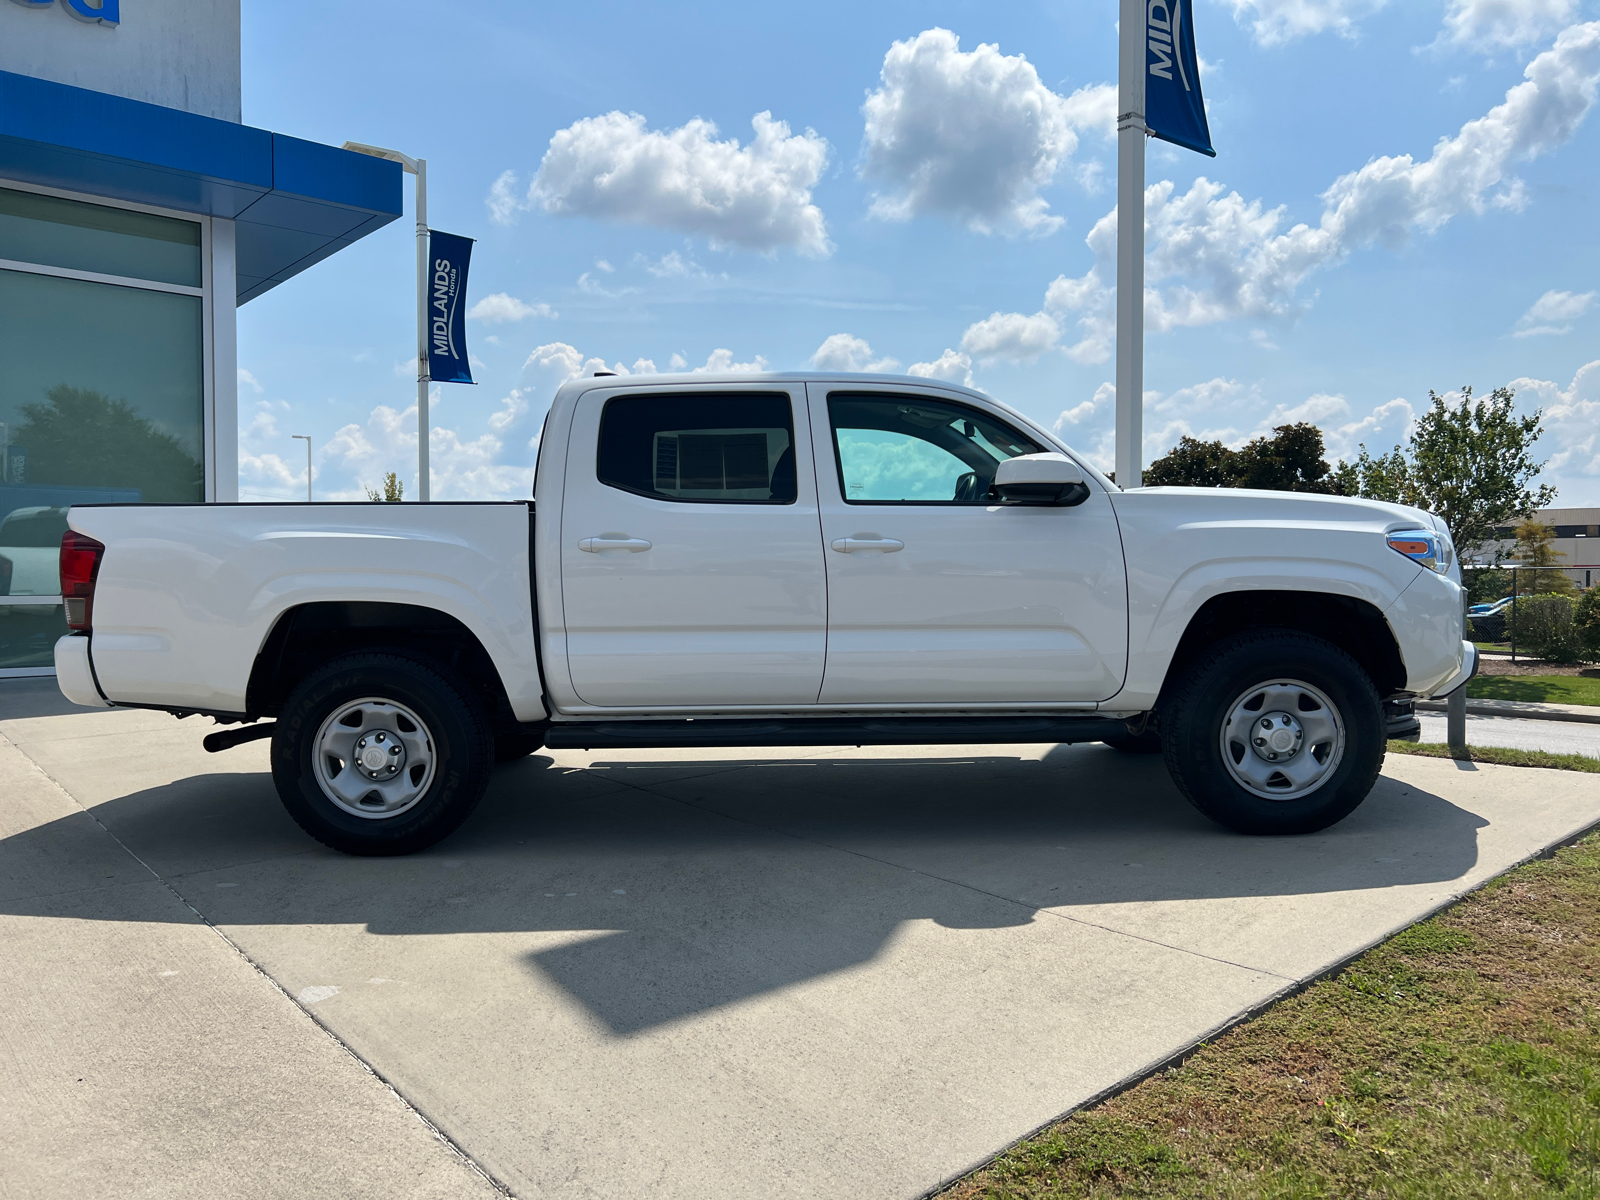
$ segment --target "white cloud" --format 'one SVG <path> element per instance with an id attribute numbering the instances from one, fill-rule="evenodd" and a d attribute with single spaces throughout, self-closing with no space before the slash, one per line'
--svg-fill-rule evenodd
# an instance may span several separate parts
<path id="1" fill-rule="evenodd" d="M 898 360 L 886 356 L 875 360 L 870 346 L 865 340 L 846 333 L 839 333 L 827 337 L 811 357 L 811 364 L 819 370 L 850 372 L 888 372 L 899 366 Z"/>
<path id="2" fill-rule="evenodd" d="M 962 336 L 961 349 L 987 364 L 997 361 L 1031 362 L 1056 344 L 1061 334 L 1061 328 L 1055 318 L 1045 311 L 1030 315 L 996 312 L 969 327 Z"/>
<path id="3" fill-rule="evenodd" d="M 1235 19 L 1242 25 L 1248 25 L 1256 43 L 1266 46 L 1278 45 L 1308 35 L 1331 32 L 1348 37 L 1353 36 L 1360 20 L 1383 7 L 1387 0 L 1231 0 Z"/>
<path id="4" fill-rule="evenodd" d="M 1067 427 L 1080 425 L 1098 413 L 1114 409 L 1116 389 L 1114 383 L 1106 382 L 1100 385 L 1090 399 L 1060 413 L 1053 427 L 1054 432 L 1061 435 Z"/>
<path id="5" fill-rule="evenodd" d="M 1524 337 L 1543 335 L 1562 335 L 1571 331 L 1571 322 L 1585 313 L 1596 296 L 1597 292 L 1578 293 L 1550 290 L 1540 297 L 1518 321 L 1513 336 Z"/>
<path id="6" fill-rule="evenodd" d="M 257 394 L 261 394 L 265 389 L 250 371 L 244 368 L 237 368 L 237 379 L 239 384 L 249 386 Z"/>
<path id="7" fill-rule="evenodd" d="M 1277 351 L 1280 347 L 1273 342 L 1265 329 L 1257 328 L 1249 330 L 1249 340 L 1259 348 L 1269 351 Z"/>
<path id="8" fill-rule="evenodd" d="M 1539 450 L 1551 453 L 1544 477 L 1561 487 L 1563 494 L 1560 502 L 1571 505 L 1600 505 L 1600 358 L 1579 368 L 1569 385 L 1563 389 L 1557 383 L 1526 377 L 1514 379 L 1509 386 L 1527 403 L 1531 395 L 1542 408 L 1545 436 L 1553 441 L 1555 450 L 1549 451 L 1549 443 L 1541 443 Z"/>
<path id="9" fill-rule="evenodd" d="M 407 480 L 407 492 L 414 494 L 417 453 L 417 412 L 415 406 L 400 411 L 383 404 L 374 408 L 364 424 L 350 423 L 338 430 L 325 446 L 325 459 L 343 469 L 355 484 L 329 493 L 325 499 L 365 500 L 364 484 L 372 485 L 391 469 Z M 469 440 L 450 428 L 434 427 L 430 430 L 429 446 L 432 492 L 434 499 L 484 499 L 524 497 L 532 493 L 533 464 L 504 464 L 496 461 L 503 449 L 501 438 L 491 431 Z"/>
<path id="10" fill-rule="evenodd" d="M 718 140 L 716 125 L 698 117 L 672 130 L 648 130 L 643 116 L 616 111 L 578 121 L 554 135 L 524 199 L 515 198 L 516 175 L 504 172 L 493 186 L 487 201 L 494 220 L 509 223 L 519 210 L 537 208 L 551 214 L 580 216 L 661 227 L 708 238 L 714 246 L 734 246 L 766 252 L 786 247 L 814 257 L 832 253 L 823 215 L 810 196 L 829 158 L 828 142 L 811 130 L 792 136 L 788 125 L 764 111 L 753 117 L 754 139 L 744 147 L 735 139 Z"/>
<path id="11" fill-rule="evenodd" d="M 967 387 L 974 387 L 973 375 L 971 371 L 972 359 L 970 355 L 947 348 L 936 360 L 913 363 L 907 369 L 908 375 L 957 383 Z"/>
<path id="12" fill-rule="evenodd" d="M 1442 30 L 1436 45 L 1462 46 L 1484 51 L 1528 45 L 1565 26 L 1577 12 L 1578 0 L 1449 0 Z"/>
<path id="13" fill-rule="evenodd" d="M 655 261 L 643 260 L 644 267 L 650 274 L 658 278 L 690 277 L 703 278 L 707 276 L 707 272 L 693 259 L 685 258 L 679 251 L 670 251 Z"/>
<path id="14" fill-rule="evenodd" d="M 763 356 L 757 355 L 753 361 L 743 362 L 734 361 L 732 350 L 719 348 L 712 351 L 703 366 L 694 368 L 692 373 L 750 373 L 765 372 L 768 368 L 768 362 Z"/>
<path id="15" fill-rule="evenodd" d="M 1147 242 L 1145 316 L 1148 331 L 1159 332 L 1241 318 L 1291 318 L 1303 309 L 1295 294 L 1308 275 L 1376 242 L 1398 249 L 1416 232 L 1432 233 L 1460 214 L 1497 208 L 1520 209 L 1528 202 L 1524 187 L 1509 172 L 1515 162 L 1549 152 L 1569 141 L 1594 104 L 1600 85 L 1600 21 L 1568 28 L 1525 68 L 1525 81 L 1509 89 L 1504 102 L 1436 144 L 1430 157 L 1419 163 L 1409 155 L 1378 158 L 1336 180 L 1322 196 L 1325 206 L 1318 225 L 1298 224 L 1284 230 L 1285 210 L 1245 198 L 1202 176 L 1183 194 L 1169 180 L 1153 184 L 1146 192 Z M 1065 353 L 1083 363 L 1105 362 L 1114 344 L 1116 210 L 1097 221 L 1086 240 L 1097 261 L 1082 277 L 1058 277 L 1048 288 L 1043 309 L 1031 317 L 997 312 L 968 329 L 968 336 L 995 356 L 1035 357 L 1058 342 L 1049 331 L 1075 314 L 1081 337 Z"/>
<path id="16" fill-rule="evenodd" d="M 504 292 L 484 296 L 468 310 L 467 317 L 490 323 L 512 322 L 531 317 L 555 318 L 558 314 L 546 303 L 529 304 Z"/>
<path id="17" fill-rule="evenodd" d="M 868 94 L 862 110 L 866 122 L 861 176 L 882 183 L 889 190 L 874 196 L 870 212 L 877 218 L 899 221 L 930 212 L 954 217 L 978 232 L 1049 233 L 1064 223 L 1039 194 L 1077 149 L 1079 127 L 1103 133 L 1106 120 L 1114 120 L 1115 90 L 1104 85 L 1083 89 L 1067 99 L 1048 89 L 1024 55 L 1003 56 L 996 45 L 984 44 L 962 53 L 957 35 L 937 27 L 891 46 L 881 68 L 881 87 Z"/>
<path id="18" fill-rule="evenodd" d="M 1172 412 L 1192 415 L 1214 411 L 1255 393 L 1254 389 L 1247 389 L 1235 379 L 1217 377 L 1208 381 L 1176 390 L 1169 394 L 1145 391 L 1145 409 L 1160 414 Z M 1115 388 L 1111 386 L 1110 395 L 1114 399 Z"/>

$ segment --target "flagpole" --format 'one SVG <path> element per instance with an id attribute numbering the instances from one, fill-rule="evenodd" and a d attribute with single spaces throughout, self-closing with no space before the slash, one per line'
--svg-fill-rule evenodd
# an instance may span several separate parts
<path id="1" fill-rule="evenodd" d="M 426 208 L 426 159 L 417 159 L 416 164 L 417 312 L 417 397 L 419 444 L 419 471 L 418 494 L 419 502 L 430 502 L 431 496 L 429 429 L 429 394 L 430 376 L 428 352 L 428 325 L 427 302 L 428 280 L 428 230 Z"/>
<path id="2" fill-rule="evenodd" d="M 1143 321 L 1145 233 L 1144 226 L 1145 154 L 1145 61 L 1146 0 L 1120 0 L 1118 115 L 1117 119 L 1118 159 L 1117 239 L 1115 480 L 1122 488 L 1140 487 L 1142 467 Z"/>
<path id="3" fill-rule="evenodd" d="M 429 391 L 430 377 L 427 334 L 428 254 L 429 235 L 426 212 L 426 160 L 412 158 L 396 150 L 347 140 L 342 149 L 400 163 L 403 171 L 416 177 L 415 194 L 417 288 L 417 398 L 419 445 L 418 501 L 426 502 L 431 499 L 429 449 Z"/>

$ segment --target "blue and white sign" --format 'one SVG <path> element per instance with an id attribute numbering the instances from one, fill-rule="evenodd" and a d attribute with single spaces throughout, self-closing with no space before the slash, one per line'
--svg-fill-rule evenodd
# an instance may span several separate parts
<path id="1" fill-rule="evenodd" d="M 61 0 L 61 5 L 72 15 L 85 22 L 113 26 L 120 24 L 119 0 Z M 40 9 L 50 7 L 55 0 L 14 0 L 24 7 Z"/>
<path id="2" fill-rule="evenodd" d="M 429 376 L 433 382 L 473 384 L 465 340 L 466 294 L 472 239 L 429 230 L 429 259 L 431 266 L 427 305 L 428 316 Z"/>
<path id="3" fill-rule="evenodd" d="M 1147 55 L 1145 123 L 1151 135 L 1212 157 L 1214 156 L 1200 83 L 1192 17 L 1192 0 L 1146 0 L 1146 37 Z"/>

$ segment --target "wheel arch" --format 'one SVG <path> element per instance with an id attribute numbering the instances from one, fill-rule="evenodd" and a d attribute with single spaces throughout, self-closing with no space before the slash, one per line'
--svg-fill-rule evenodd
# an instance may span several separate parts
<path id="1" fill-rule="evenodd" d="M 279 615 L 254 659 L 245 695 L 249 717 L 276 717 L 295 686 L 315 667 L 345 654 L 383 649 L 451 670 L 478 693 L 496 727 L 516 723 L 503 679 L 480 639 L 458 618 L 429 606 L 382 601 L 312 601 L 289 608 Z"/>
<path id="2" fill-rule="evenodd" d="M 1293 590 L 1230 591 L 1209 598 L 1194 614 L 1179 641 L 1162 683 L 1163 698 L 1186 668 L 1206 647 L 1234 634 L 1257 630 L 1284 629 L 1318 637 L 1348 652 L 1368 675 L 1384 700 L 1404 690 L 1408 673 L 1396 638 L 1382 612 L 1367 600 L 1338 594 Z"/>

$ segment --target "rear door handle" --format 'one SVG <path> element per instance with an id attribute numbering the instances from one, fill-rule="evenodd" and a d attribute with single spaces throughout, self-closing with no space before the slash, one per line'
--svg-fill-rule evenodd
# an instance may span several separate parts
<path id="1" fill-rule="evenodd" d="M 896 539 L 857 535 L 859 536 L 836 539 L 831 542 L 831 548 L 835 551 L 843 553 L 852 553 L 874 551 L 891 554 L 904 548 L 904 542 Z"/>
<path id="2" fill-rule="evenodd" d="M 618 534 L 608 534 L 597 537 L 588 537 L 580 540 L 579 547 L 583 552 L 598 553 L 618 552 L 637 553 L 652 549 L 652 542 L 644 539 L 633 538 Z"/>

